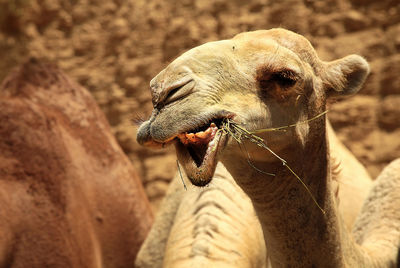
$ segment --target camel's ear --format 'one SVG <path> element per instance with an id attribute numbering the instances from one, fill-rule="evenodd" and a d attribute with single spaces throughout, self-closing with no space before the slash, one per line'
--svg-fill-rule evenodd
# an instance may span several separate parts
<path id="1" fill-rule="evenodd" d="M 335 97 L 355 94 L 360 89 L 369 73 L 369 66 L 367 62 L 363 57 L 356 55 L 350 55 L 343 58 L 327 63 L 326 68 L 327 66 L 326 76 L 324 80 L 326 87 L 328 97 Z"/>

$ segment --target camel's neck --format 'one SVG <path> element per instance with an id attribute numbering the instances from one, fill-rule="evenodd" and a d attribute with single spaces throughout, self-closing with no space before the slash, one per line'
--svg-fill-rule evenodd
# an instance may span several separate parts
<path id="1" fill-rule="evenodd" d="M 272 177 L 261 173 L 253 168 L 244 159 L 240 165 L 237 161 L 225 164 L 235 179 L 251 199 L 262 225 L 268 253 L 274 266 L 281 267 L 326 267 L 327 263 L 333 267 L 339 267 L 343 266 L 342 249 L 340 241 L 342 235 L 334 198 L 330 186 L 328 146 L 324 130 L 320 135 L 313 136 L 312 147 L 311 142 L 303 148 L 290 151 L 292 158 L 287 163 L 299 176 L 307 186 L 320 206 L 324 209 L 325 214 L 319 209 L 302 183 L 279 162 L 273 164 L 253 163 L 265 171 L 274 171 L 276 176 Z"/>

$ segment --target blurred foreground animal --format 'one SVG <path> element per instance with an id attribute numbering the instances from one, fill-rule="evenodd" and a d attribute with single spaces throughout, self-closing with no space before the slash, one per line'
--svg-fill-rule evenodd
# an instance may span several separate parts
<path id="1" fill-rule="evenodd" d="M 138 255 L 135 267 L 146 268 L 169 267 L 190 267 L 194 268 L 207 267 L 265 267 L 265 245 L 260 224 L 256 216 L 251 202 L 247 196 L 237 185 L 223 165 L 219 162 L 212 182 L 207 187 L 198 188 L 191 186 L 185 191 L 179 173 L 172 181 L 166 196 L 158 212 L 155 222 Z"/>
<path id="2" fill-rule="evenodd" d="M 0 90 L 0 267 L 26 268 L 61 267 L 131 267 L 141 244 L 150 228 L 153 219 L 147 198 L 144 192 L 140 181 L 131 164 L 117 143 L 104 116 L 89 93 L 71 80 L 53 65 L 40 63 L 32 60 L 6 78 Z"/>
<path id="3" fill-rule="evenodd" d="M 371 188 L 371 181 L 365 170 L 351 154 L 337 139 L 326 118 L 327 101 L 336 97 L 355 94 L 361 87 L 369 72 L 368 63 L 360 56 L 352 55 L 330 62 L 321 61 L 310 43 L 302 36 L 283 29 L 274 29 L 239 34 L 232 39 L 208 43 L 188 51 L 174 61 L 151 81 L 154 110 L 150 119 L 141 125 L 137 138 L 140 144 L 152 147 L 161 147 L 171 144 L 175 145 L 178 158 L 187 176 L 194 185 L 205 186 L 213 180 L 218 160 L 223 163 L 236 182 L 250 198 L 262 227 L 267 250 L 266 256 L 272 267 L 396 267 L 400 237 L 400 161 L 395 161 L 383 171 Z M 213 239 L 225 241 L 214 234 Z M 188 226 L 182 225 L 182 232 Z M 353 226 L 357 213 L 358 218 Z"/>

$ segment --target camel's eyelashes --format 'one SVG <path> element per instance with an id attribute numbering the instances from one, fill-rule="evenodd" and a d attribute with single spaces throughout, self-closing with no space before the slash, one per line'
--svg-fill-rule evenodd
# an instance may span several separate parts
<path id="1" fill-rule="evenodd" d="M 257 78 L 258 81 L 261 89 L 266 89 L 275 88 L 277 85 L 280 89 L 285 90 L 290 88 L 295 85 L 298 79 L 298 77 L 297 73 L 291 70 L 286 69 L 284 70 L 275 72 L 271 72 L 263 73 L 262 75 L 258 75 Z"/>
<path id="2" fill-rule="evenodd" d="M 274 82 L 275 83 L 281 87 L 281 89 L 286 89 L 291 87 L 294 86 L 297 80 L 297 76 L 294 72 L 286 70 L 281 72 L 273 73 L 270 77 L 270 81 Z"/>

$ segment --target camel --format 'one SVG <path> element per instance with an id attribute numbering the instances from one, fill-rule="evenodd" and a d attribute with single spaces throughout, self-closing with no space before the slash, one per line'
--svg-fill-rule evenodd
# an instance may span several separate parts
<path id="1" fill-rule="evenodd" d="M 131 163 L 117 143 L 103 114 L 89 93 L 70 79 L 56 66 L 31 60 L 9 75 L 1 85 L 0 96 L 0 267 L 26 268 L 63 267 L 84 267 L 89 268 L 112 267 L 132 267 L 140 246 L 149 230 L 153 220 L 151 209 L 140 180 Z"/>
<path id="2" fill-rule="evenodd" d="M 272 29 L 239 34 L 232 39 L 207 43 L 188 51 L 176 59 L 151 81 L 151 90 L 154 109 L 151 118 L 140 126 L 136 140 L 144 146 L 161 147 L 171 144 L 175 146 L 178 158 L 192 184 L 205 187 L 212 179 L 219 159 L 223 163 L 236 182 L 250 198 L 262 227 L 269 260 L 274 267 L 395 267 L 400 241 L 400 228 L 399 179 L 399 161 L 395 161 L 381 173 L 369 192 L 352 233 L 341 215 L 340 203 L 344 200 L 348 203 L 352 201 L 362 202 L 357 195 L 350 197 L 340 195 L 347 190 L 341 183 L 355 185 L 360 189 L 370 188 L 366 177 L 351 177 L 363 174 L 348 167 L 349 181 L 343 181 L 341 168 L 347 166 L 338 158 L 348 153 L 337 142 L 324 114 L 329 100 L 354 94 L 360 89 L 369 72 L 368 63 L 359 55 L 352 55 L 330 62 L 320 60 L 311 44 L 302 36 L 284 29 Z M 265 146 L 261 147 L 248 140 L 237 141 L 225 132 L 227 122 L 231 122 L 259 135 Z M 258 131 L 295 124 L 284 131 Z M 332 166 L 336 157 L 341 164 Z"/>
<path id="3" fill-rule="evenodd" d="M 243 192 L 223 165 L 219 162 L 211 183 L 206 187 L 198 190 L 191 188 L 185 191 L 181 179 L 184 174 L 178 173 L 172 181 L 149 234 L 146 238 L 139 252 L 134 267 L 145 268 L 170 267 L 270 267 L 266 253 L 266 248 L 263 237 L 261 226 L 258 219 L 254 219 L 255 214 L 250 199 Z M 361 208 L 361 201 L 366 197 L 371 181 L 365 169 L 334 135 L 333 131 L 329 128 L 331 134 L 335 141 L 337 158 L 344 162 L 340 169 L 340 173 L 336 174 L 337 187 L 341 185 L 339 195 L 341 199 L 339 210 L 342 214 L 346 225 L 351 229 Z M 208 228 L 200 228 L 200 234 L 206 234 L 206 238 L 193 230 L 204 224 L 204 219 L 197 214 L 209 214 L 209 210 L 213 212 L 214 217 L 207 218 L 207 226 L 221 226 L 220 215 L 224 216 L 223 227 L 224 233 L 217 230 L 218 236 L 211 235 Z M 214 245 L 218 243 L 232 251 L 240 252 L 240 256 L 229 254 Z M 249 232 L 252 236 L 238 236 L 235 240 L 231 238 L 232 234 L 240 234 Z M 199 241 L 201 242 L 202 250 L 196 250 Z M 203 191 L 211 191 L 217 194 L 204 194 Z M 225 211 L 232 211 L 236 214 L 233 218 L 232 213 L 226 214 Z M 240 225 L 235 222 L 239 219 Z M 219 243 L 213 240 L 220 239 Z M 333 165 L 338 165 L 334 161 Z"/>

